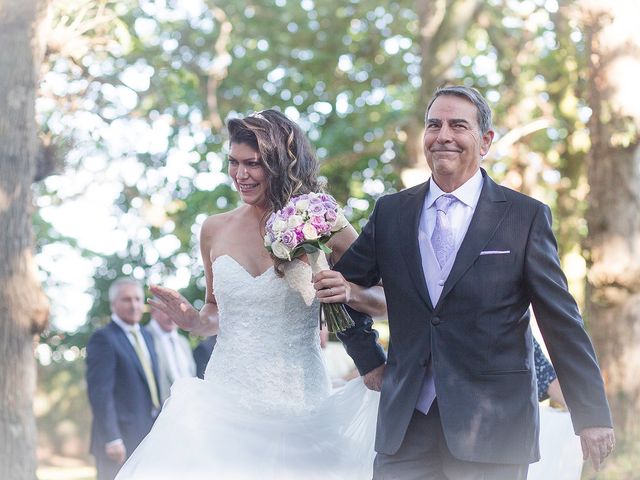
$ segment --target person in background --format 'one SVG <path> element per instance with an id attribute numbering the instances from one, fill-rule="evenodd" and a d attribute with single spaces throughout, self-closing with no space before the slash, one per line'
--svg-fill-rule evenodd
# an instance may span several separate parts
<path id="1" fill-rule="evenodd" d="M 139 324 L 143 314 L 144 298 L 143 289 L 137 281 L 127 278 L 120 278 L 113 282 L 109 289 L 109 298 L 112 315 L 110 323 L 92 334 L 87 345 L 86 374 L 89 401 L 93 417 L 90 449 L 96 460 L 97 480 L 112 480 L 124 462 L 151 429 L 161 407 L 159 391 L 157 387 L 158 361 L 152 338 Z"/>
<path id="2" fill-rule="evenodd" d="M 208 337 L 207 337 L 199 343 L 193 351 L 193 356 L 196 366 L 196 376 L 201 379 L 204 379 L 204 374 L 208 363 L 216 343 L 217 335 L 213 335 Z"/>
<path id="3" fill-rule="evenodd" d="M 158 384 L 161 404 L 169 397 L 171 385 L 179 378 L 196 376 L 196 366 L 188 340 L 178 333 L 176 324 L 162 311 L 151 307 L 151 320 L 145 327 L 146 331 L 152 336 L 158 356 Z"/>
<path id="4" fill-rule="evenodd" d="M 545 355 L 540 345 L 534 337 L 534 357 L 536 377 L 538 389 L 538 400 L 543 401 L 549 398 L 552 405 L 566 409 L 566 404 L 555 370 Z"/>

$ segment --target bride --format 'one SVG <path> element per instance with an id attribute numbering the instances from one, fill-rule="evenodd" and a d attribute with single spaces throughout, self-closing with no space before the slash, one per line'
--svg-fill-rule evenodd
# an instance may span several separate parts
<path id="1" fill-rule="evenodd" d="M 150 288 L 155 297 L 148 302 L 171 317 L 180 327 L 196 335 L 217 335 L 217 344 L 202 380 L 194 378 L 178 380 L 153 428 L 120 471 L 116 480 L 207 479 L 371 479 L 378 394 L 366 388 L 361 377 L 332 392 L 319 341 L 319 311 L 321 302 L 343 303 L 368 315 L 384 315 L 386 306 L 381 286 L 367 289 L 346 282 L 338 272 L 323 271 L 312 280 L 311 267 L 303 260 L 297 259 L 277 267 L 263 245 L 264 225 L 270 213 L 283 207 L 293 195 L 319 191 L 322 186 L 317 177 L 318 163 L 304 134 L 297 125 L 275 110 L 265 110 L 242 119 L 229 120 L 230 147 L 227 169 L 244 204 L 233 211 L 209 217 L 201 228 L 200 245 L 206 278 L 206 300 L 200 313 L 179 293 L 156 285 Z M 332 237 L 330 263 L 335 263 L 358 235 L 350 225 Z"/>

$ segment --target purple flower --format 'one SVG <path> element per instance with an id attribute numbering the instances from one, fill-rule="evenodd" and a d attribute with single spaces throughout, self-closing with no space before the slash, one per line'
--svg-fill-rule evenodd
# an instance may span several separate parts
<path id="1" fill-rule="evenodd" d="M 277 237 L 275 233 L 271 230 L 267 230 L 266 235 L 265 235 L 271 242 L 275 241 Z"/>
<path id="2" fill-rule="evenodd" d="M 266 223 L 266 228 L 269 229 L 273 224 L 277 216 L 275 212 L 269 216 L 269 217 Z"/>
<path id="3" fill-rule="evenodd" d="M 334 223 L 337 217 L 337 212 L 334 210 L 327 210 L 324 216 L 327 222 Z"/>
<path id="4" fill-rule="evenodd" d="M 323 202 L 323 204 L 326 210 L 334 210 L 334 211 L 338 209 L 337 203 L 333 202 Z"/>
<path id="5" fill-rule="evenodd" d="M 311 223 L 317 231 L 320 236 L 331 231 L 331 225 L 325 221 L 324 217 L 320 216 L 311 217 Z"/>
<path id="6" fill-rule="evenodd" d="M 298 241 L 297 235 L 295 231 L 292 230 L 288 230 L 284 232 L 283 233 L 281 237 L 281 241 L 283 244 L 291 249 L 295 247 L 297 245 Z"/>
<path id="7" fill-rule="evenodd" d="M 279 212 L 282 218 L 286 220 L 289 217 L 295 214 L 296 212 L 296 208 L 290 203 L 289 203 L 282 209 Z"/>
<path id="8" fill-rule="evenodd" d="M 311 217 L 312 216 L 320 216 L 324 214 L 326 210 L 325 205 L 321 202 L 317 201 L 319 202 L 312 202 L 309 206 L 308 211 Z"/>

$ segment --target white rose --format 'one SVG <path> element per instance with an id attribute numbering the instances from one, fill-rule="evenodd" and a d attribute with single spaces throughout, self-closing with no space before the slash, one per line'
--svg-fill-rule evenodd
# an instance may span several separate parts
<path id="1" fill-rule="evenodd" d="M 281 233 L 287 229 L 287 222 L 281 219 L 278 219 L 274 221 L 272 228 L 275 234 L 276 233 Z"/>
<path id="2" fill-rule="evenodd" d="M 264 238 L 264 246 L 266 247 L 270 247 L 272 244 L 273 243 L 269 235 L 266 235 Z"/>
<path id="3" fill-rule="evenodd" d="M 297 202 L 296 203 L 295 205 L 298 212 L 303 212 L 307 210 L 309 206 L 309 200 L 307 199 L 302 199 Z"/>
<path id="4" fill-rule="evenodd" d="M 314 240 L 318 239 L 318 233 L 316 229 L 313 225 L 309 224 L 305 224 L 303 227 L 302 232 L 306 240 Z"/>
<path id="5" fill-rule="evenodd" d="M 278 241 L 273 242 L 271 246 L 272 252 L 275 256 L 281 259 L 287 260 L 291 260 L 290 255 L 290 250 L 282 243 Z"/>
<path id="6" fill-rule="evenodd" d="M 303 220 L 302 216 L 297 215 L 293 215 L 289 218 L 287 223 L 289 228 L 294 228 L 302 224 L 304 220 Z"/>
<path id="7" fill-rule="evenodd" d="M 338 212 L 336 220 L 334 225 L 332 228 L 332 232 L 336 232 L 341 230 L 346 227 L 349 223 L 346 218 L 342 212 Z"/>

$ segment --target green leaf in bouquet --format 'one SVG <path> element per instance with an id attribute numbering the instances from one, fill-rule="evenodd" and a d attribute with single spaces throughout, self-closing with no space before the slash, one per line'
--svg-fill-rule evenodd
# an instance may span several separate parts
<path id="1" fill-rule="evenodd" d="M 328 254 L 332 253 L 332 249 L 322 242 L 319 242 L 320 249 L 325 253 Z"/>
<path id="2" fill-rule="evenodd" d="M 300 247 L 308 254 L 312 254 L 321 249 L 320 245 L 316 242 L 305 242 L 300 245 Z"/>

